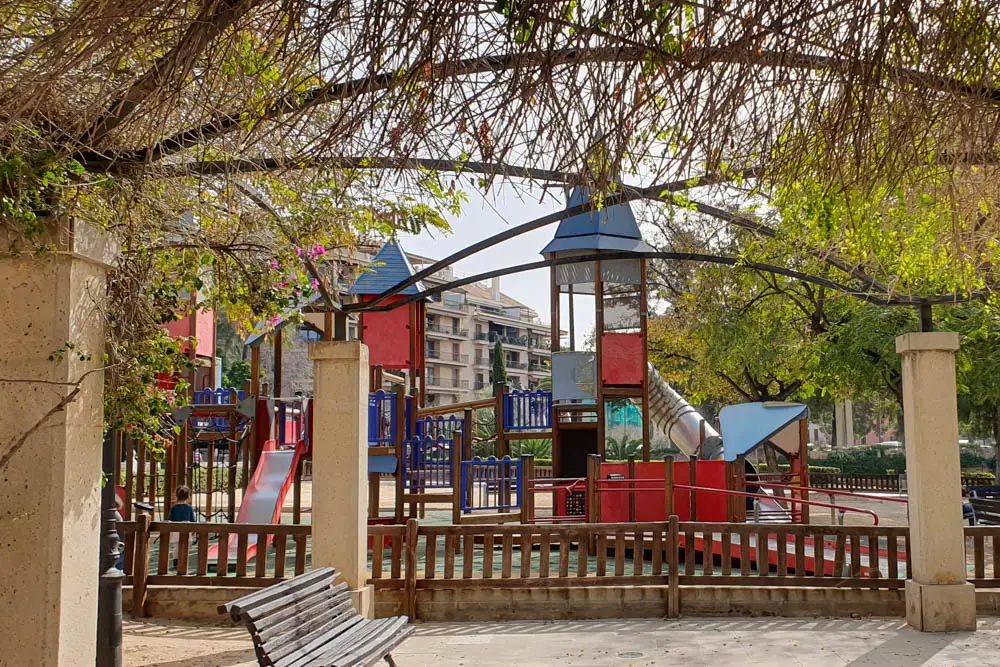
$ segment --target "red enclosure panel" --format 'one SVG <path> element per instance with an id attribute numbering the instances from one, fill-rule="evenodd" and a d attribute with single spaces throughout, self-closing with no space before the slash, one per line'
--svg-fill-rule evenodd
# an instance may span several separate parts
<path id="1" fill-rule="evenodd" d="M 664 482 L 664 462 L 635 463 L 635 474 L 633 483 L 635 502 L 635 521 L 666 521 Z M 600 495 L 601 503 L 601 521 L 606 523 L 629 522 L 628 481 L 628 463 L 601 463 L 600 480 L 608 480 L 610 475 L 622 475 L 626 480 L 602 482 Z M 726 506 L 727 494 L 696 490 L 697 521 L 722 522 L 727 521 Z M 696 486 L 714 489 L 726 489 L 725 461 L 698 461 L 696 465 Z M 674 511 L 681 521 L 690 521 L 690 490 L 686 488 L 674 488 Z M 674 485 L 690 485 L 688 461 L 678 461 L 674 465 Z"/>
<path id="2" fill-rule="evenodd" d="M 644 377 L 642 339 L 641 333 L 603 333 L 601 341 L 602 371 L 602 380 L 604 385 L 627 386 L 641 386 Z"/>
<path id="3" fill-rule="evenodd" d="M 410 311 L 408 306 L 402 306 L 386 312 L 370 312 L 362 314 L 363 342 L 369 349 L 369 362 L 371 366 L 381 365 L 386 370 L 408 369 L 410 352 Z M 423 345 L 424 341 L 419 341 L 418 345 Z"/>

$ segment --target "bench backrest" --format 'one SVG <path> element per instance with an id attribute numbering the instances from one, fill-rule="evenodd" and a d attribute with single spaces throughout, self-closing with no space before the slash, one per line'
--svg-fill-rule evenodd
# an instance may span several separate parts
<path id="1" fill-rule="evenodd" d="M 983 498 L 1000 498 L 1000 485 L 977 485 L 975 486 L 969 486 L 969 496 Z"/>
<path id="2" fill-rule="evenodd" d="M 982 522 L 1000 525 L 1000 500 L 972 497 L 968 499 L 974 510 L 977 522 Z"/>
<path id="3" fill-rule="evenodd" d="M 336 570 L 327 566 L 219 606 L 219 612 L 230 615 L 233 620 L 245 624 L 251 633 L 258 659 L 263 664 L 271 664 L 294 655 L 307 655 L 324 646 L 334 637 L 365 619 L 354 610 L 347 584 L 331 585 L 336 576 Z"/>

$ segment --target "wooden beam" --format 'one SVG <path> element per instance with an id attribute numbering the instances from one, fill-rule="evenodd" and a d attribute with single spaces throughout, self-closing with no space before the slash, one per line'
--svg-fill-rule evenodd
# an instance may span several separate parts
<path id="1" fill-rule="evenodd" d="M 641 387 L 642 393 L 642 462 L 649 462 L 651 454 L 651 420 L 649 407 L 650 403 L 648 377 L 648 297 L 647 268 L 646 259 L 640 259 L 640 293 L 639 297 L 640 319 L 640 328 L 642 347 Z"/>

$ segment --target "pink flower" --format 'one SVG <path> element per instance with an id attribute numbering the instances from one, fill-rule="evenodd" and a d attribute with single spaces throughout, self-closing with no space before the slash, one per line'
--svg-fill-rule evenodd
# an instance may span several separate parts
<path id="1" fill-rule="evenodd" d="M 297 256 L 300 257 L 302 256 L 302 249 L 298 247 L 296 247 L 295 250 Z"/>
<path id="2" fill-rule="evenodd" d="M 269 263 L 272 269 L 276 270 L 279 269 L 279 264 L 277 260 L 276 259 L 272 259 Z"/>
<path id="3" fill-rule="evenodd" d="M 274 315 L 269 321 L 270 325 L 272 326 L 276 326 L 280 323 L 281 319 L 279 315 Z"/>
<path id="4" fill-rule="evenodd" d="M 324 245 L 313 245 L 309 251 L 308 256 L 313 259 L 318 258 L 324 255 L 326 251 Z"/>
<path id="5" fill-rule="evenodd" d="M 311 285 L 313 289 L 318 289 L 320 284 L 318 280 L 312 278 Z"/>
<path id="6" fill-rule="evenodd" d="M 280 289 L 283 289 L 287 287 L 288 283 L 283 281 L 277 284 Z"/>

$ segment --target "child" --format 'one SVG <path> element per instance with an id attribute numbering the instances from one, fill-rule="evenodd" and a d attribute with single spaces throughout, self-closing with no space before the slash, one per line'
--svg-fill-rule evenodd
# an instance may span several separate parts
<path id="1" fill-rule="evenodd" d="M 191 492 L 189 486 L 181 485 L 175 490 L 176 502 L 171 508 L 169 514 L 169 521 L 190 522 L 196 521 L 195 513 L 189 501 Z"/>

